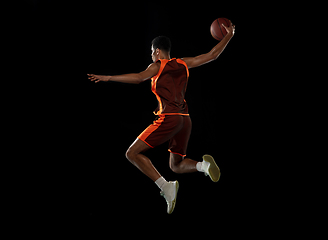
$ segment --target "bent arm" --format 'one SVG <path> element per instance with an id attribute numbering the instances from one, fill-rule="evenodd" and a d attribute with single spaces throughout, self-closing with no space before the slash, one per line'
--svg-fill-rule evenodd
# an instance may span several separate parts
<path id="1" fill-rule="evenodd" d="M 230 30 L 226 36 L 209 52 L 205 54 L 200 55 L 195 57 L 191 57 L 183 58 L 183 59 L 186 63 L 188 67 L 188 68 L 192 68 L 197 67 L 210 62 L 217 59 L 219 56 L 223 51 L 233 36 L 234 32 L 231 22 L 230 25 L 232 27 L 229 27 Z"/>
<path id="2" fill-rule="evenodd" d="M 91 81 L 95 81 L 95 83 L 102 81 L 112 81 L 124 83 L 137 84 L 149 79 L 157 74 L 159 70 L 159 64 L 157 63 L 151 63 L 146 70 L 139 73 L 135 73 L 119 75 L 112 76 L 106 75 L 102 75 L 88 74 L 89 77 L 88 77 Z"/>

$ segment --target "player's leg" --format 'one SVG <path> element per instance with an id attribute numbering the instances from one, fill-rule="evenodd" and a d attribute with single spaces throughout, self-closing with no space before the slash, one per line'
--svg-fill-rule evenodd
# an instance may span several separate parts
<path id="1" fill-rule="evenodd" d="M 191 132 L 192 124 L 191 120 L 189 116 L 180 116 L 183 122 L 183 126 L 180 131 L 171 138 L 169 143 L 170 159 L 169 163 L 172 170 L 177 173 L 185 173 L 196 172 L 197 170 L 196 166 L 197 162 L 189 158 L 184 157 L 186 154 L 188 143 L 190 136 Z"/>
<path id="2" fill-rule="evenodd" d="M 189 158 L 184 158 L 184 157 L 177 154 L 170 153 L 170 168 L 176 173 L 188 173 L 197 172 L 195 171 L 203 172 L 210 177 L 212 181 L 217 182 L 220 178 L 220 174 L 221 176 L 220 170 L 212 156 L 208 155 L 204 155 L 203 157 L 203 161 L 202 162 L 198 162 L 193 160 Z"/>
<path id="3" fill-rule="evenodd" d="M 161 194 L 165 199 L 167 203 L 167 213 L 171 214 L 175 207 L 178 189 L 179 185 L 177 181 L 167 182 L 159 173 L 148 158 L 144 155 L 142 153 L 150 149 L 148 145 L 139 139 L 136 140 L 129 148 L 126 153 L 126 158 L 132 163 L 141 171 L 155 182 L 158 187 L 162 190 Z"/>
<path id="4" fill-rule="evenodd" d="M 142 154 L 144 152 L 150 149 L 150 148 L 147 144 L 142 141 L 138 139 L 136 139 L 129 148 L 126 153 L 126 156 L 129 161 L 133 164 L 142 172 L 154 181 L 154 182 L 161 177 L 161 176 L 155 167 L 154 167 L 149 158 Z"/>
<path id="5" fill-rule="evenodd" d="M 220 170 L 212 156 L 208 155 L 203 155 L 203 162 L 198 162 L 193 160 L 189 158 L 185 158 L 188 143 L 191 131 L 191 125 L 192 125 L 190 117 L 183 117 L 184 122 L 183 128 L 175 135 L 170 139 L 169 148 L 170 153 L 171 151 L 170 158 L 170 167 L 174 172 L 179 173 L 189 173 L 198 171 L 203 172 L 210 177 L 212 181 L 217 182 L 221 176 Z"/>
<path id="6" fill-rule="evenodd" d="M 189 173 L 196 172 L 197 170 L 196 165 L 198 162 L 193 160 L 189 158 L 186 158 L 178 154 L 170 153 L 170 162 L 169 160 L 170 168 L 176 173 Z"/>

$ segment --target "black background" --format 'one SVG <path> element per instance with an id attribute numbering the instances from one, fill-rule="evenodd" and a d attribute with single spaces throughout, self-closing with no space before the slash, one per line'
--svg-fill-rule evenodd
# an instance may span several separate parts
<path id="1" fill-rule="evenodd" d="M 210 219 L 217 222 L 207 222 L 219 231 L 231 231 L 236 224 L 246 221 L 249 208 L 249 185 L 258 185 L 247 176 L 253 169 L 248 166 L 263 157 L 263 127 L 270 116 L 264 112 L 269 104 L 262 98 L 268 85 L 259 81 L 250 44 L 250 32 L 245 21 L 247 4 L 236 6 L 232 3 L 205 1 L 199 3 L 168 1 L 118 2 L 110 4 L 106 1 L 49 1 L 25 1 L 17 9 L 17 17 L 21 20 L 16 30 L 19 73 L 26 78 L 19 80 L 21 89 L 27 97 L 20 103 L 24 119 L 22 145 L 25 153 L 35 156 L 35 160 L 22 163 L 23 168 L 29 169 L 28 177 L 22 185 L 22 195 L 34 203 L 31 208 L 27 203 L 28 215 L 39 214 L 46 219 L 52 218 L 61 221 L 69 219 L 82 221 L 86 223 L 101 222 L 108 231 L 116 231 L 121 224 L 128 225 L 130 230 L 142 235 L 149 224 L 161 219 L 172 224 L 176 227 L 185 222 L 201 226 Z M 172 215 L 167 215 L 165 200 L 160 196 L 158 187 L 125 159 L 125 151 L 135 139 L 154 119 L 153 111 L 158 104 L 150 89 L 150 80 L 138 85 L 131 85 L 111 82 L 94 84 L 87 79 L 86 73 L 105 74 L 117 74 L 141 72 L 152 62 L 150 54 L 151 40 L 158 35 L 165 35 L 171 38 L 172 46 L 171 57 L 179 58 L 199 55 L 209 51 L 218 43 L 210 34 L 210 25 L 217 17 L 226 17 L 236 25 L 236 34 L 217 60 L 206 65 L 191 70 L 186 97 L 193 126 L 187 156 L 201 162 L 203 154 L 212 154 L 223 172 L 220 181 L 216 184 L 200 173 L 179 175 L 172 172 L 168 164 L 169 154 L 166 143 L 146 153 L 160 173 L 168 180 L 179 180 L 180 187 L 176 208 Z M 161 226 L 155 230 L 166 231 L 165 227 Z M 27 76 L 32 77 L 34 81 L 26 81 Z"/>

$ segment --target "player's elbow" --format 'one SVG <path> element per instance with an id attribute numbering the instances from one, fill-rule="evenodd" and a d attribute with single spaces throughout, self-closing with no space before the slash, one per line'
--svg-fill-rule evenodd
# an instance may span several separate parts
<path id="1" fill-rule="evenodd" d="M 137 78 L 131 78 L 128 83 L 133 84 L 140 84 L 142 82 L 139 78 L 135 77 Z"/>
<path id="2" fill-rule="evenodd" d="M 212 61 L 216 60 L 219 56 L 220 55 L 213 52 L 211 52 L 210 56 L 211 54 L 211 61 Z"/>
<path id="3" fill-rule="evenodd" d="M 143 82 L 143 80 L 138 80 L 138 82 L 137 80 L 135 84 L 139 84 Z"/>
<path id="4" fill-rule="evenodd" d="M 140 84 L 142 81 L 138 79 L 137 79 L 133 81 L 133 84 Z"/>
<path id="5" fill-rule="evenodd" d="M 211 58 L 211 62 L 212 61 L 216 60 L 219 56 L 221 52 L 221 51 L 216 50 L 218 49 L 213 49 L 208 53 L 210 60 Z"/>
<path id="6" fill-rule="evenodd" d="M 137 74 L 134 80 L 135 85 L 136 84 L 139 84 L 143 82 L 143 79 L 141 75 L 139 74 Z"/>

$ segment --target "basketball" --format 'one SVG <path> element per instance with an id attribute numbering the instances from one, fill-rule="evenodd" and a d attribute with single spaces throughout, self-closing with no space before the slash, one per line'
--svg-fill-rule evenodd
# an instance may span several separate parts
<path id="1" fill-rule="evenodd" d="M 230 25 L 230 21 L 228 19 L 224 18 L 219 18 L 215 20 L 214 20 L 211 25 L 210 30 L 211 34 L 216 40 L 221 41 L 227 33 L 226 29 L 222 26 L 222 22 L 226 27 L 229 27 Z"/>

